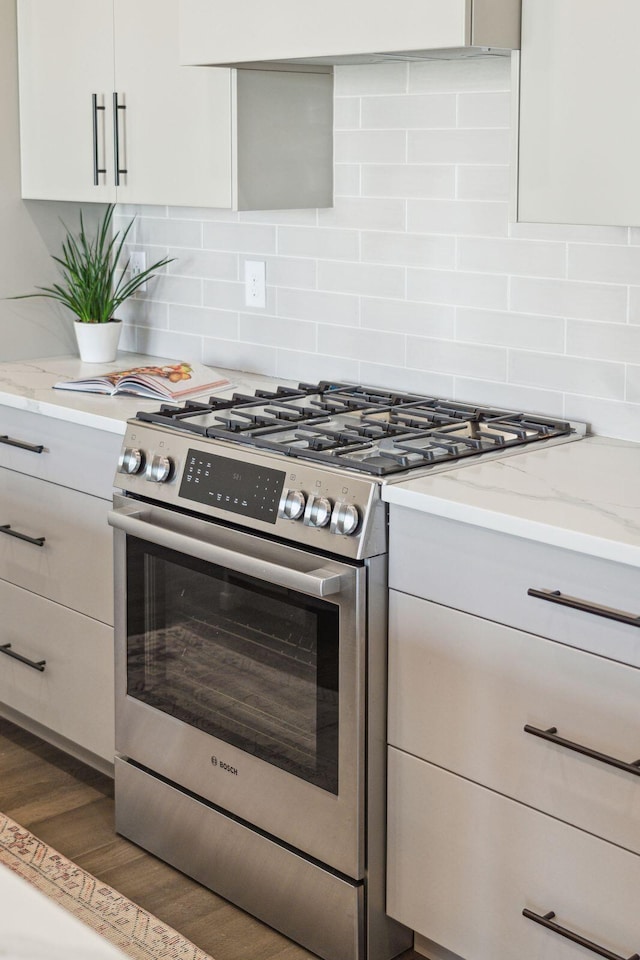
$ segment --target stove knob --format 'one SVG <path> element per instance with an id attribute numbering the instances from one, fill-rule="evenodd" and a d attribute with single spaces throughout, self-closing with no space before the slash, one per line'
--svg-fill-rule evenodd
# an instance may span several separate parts
<path id="1" fill-rule="evenodd" d="M 300 491 L 296 490 L 284 490 L 281 498 L 278 515 L 286 519 L 295 520 L 299 519 L 302 515 L 304 511 L 306 502 L 304 494 Z"/>
<path id="2" fill-rule="evenodd" d="M 329 522 L 331 517 L 332 507 L 331 501 L 324 497 L 311 495 L 308 499 L 304 515 L 304 524 L 313 527 L 320 528 L 326 526 Z"/>
<path id="3" fill-rule="evenodd" d="M 360 522 L 360 517 L 357 507 L 351 504 L 343 502 L 337 502 L 334 507 L 331 518 L 330 532 L 334 534 L 348 536 L 353 535 L 356 531 Z"/>
<path id="4" fill-rule="evenodd" d="M 143 453 L 139 449 L 133 448 L 124 448 L 120 456 L 118 464 L 118 472 L 132 475 L 141 472 L 145 463 L 145 458 Z"/>
<path id="5" fill-rule="evenodd" d="M 170 478 L 173 466 L 173 464 L 169 457 L 161 455 L 154 455 L 151 461 L 148 463 L 145 476 L 147 481 L 161 483 L 165 482 Z"/>

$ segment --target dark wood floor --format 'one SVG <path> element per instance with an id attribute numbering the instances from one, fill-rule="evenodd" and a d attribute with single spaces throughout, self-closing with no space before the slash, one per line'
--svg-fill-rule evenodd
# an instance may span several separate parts
<path id="1" fill-rule="evenodd" d="M 85 869 L 177 930 L 217 960 L 313 960 L 313 955 L 115 833 L 113 823 L 113 785 L 110 779 L 10 723 L 0 717 L 0 810 Z M 401 960 L 421 960 L 416 953 L 408 951 Z"/>

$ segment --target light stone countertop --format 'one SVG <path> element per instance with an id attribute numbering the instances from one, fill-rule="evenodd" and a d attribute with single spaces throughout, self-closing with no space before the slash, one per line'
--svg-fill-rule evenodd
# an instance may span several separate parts
<path id="1" fill-rule="evenodd" d="M 383 485 L 383 498 L 389 503 L 640 567 L 640 444 L 601 437 L 590 437 L 548 447 L 536 446 L 501 459 L 466 461 L 452 470 Z M 51 389 L 58 380 L 79 378 L 163 359 L 122 352 L 112 365 L 83 364 L 76 356 L 0 363 L 0 404 L 124 435 L 126 420 L 142 409 L 157 409 L 160 402 L 132 397 L 113 397 Z M 233 389 L 252 391 L 257 387 L 274 387 L 281 384 L 296 386 L 294 382 L 220 368 L 214 368 L 231 381 Z"/>
<path id="2" fill-rule="evenodd" d="M 385 486 L 382 497 L 390 503 L 583 553 L 640 567 L 640 444 L 595 436 L 545 448 L 535 445 L 527 451 L 498 460 L 469 462 L 457 469 Z"/>
<path id="3" fill-rule="evenodd" d="M 143 399 L 130 396 L 112 396 L 51 389 L 58 381 L 98 376 L 106 372 L 126 369 L 133 366 L 176 361 L 132 353 L 121 352 L 113 363 L 107 364 L 82 363 L 77 356 L 48 358 L 0 363 L 0 404 L 114 433 L 124 434 L 127 420 L 141 410 L 157 410 L 162 401 Z M 235 389 L 253 390 L 257 387 L 267 387 L 279 384 L 296 385 L 281 379 L 273 380 L 263 376 L 215 367 L 214 370 L 231 381 L 232 386 L 229 391 L 219 391 L 220 396 L 225 396 Z"/>

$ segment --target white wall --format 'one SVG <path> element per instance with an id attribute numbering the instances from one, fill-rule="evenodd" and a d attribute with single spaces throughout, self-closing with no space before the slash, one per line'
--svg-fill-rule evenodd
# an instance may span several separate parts
<path id="1" fill-rule="evenodd" d="M 15 0 L 0 0 L 0 331 L 0 361 L 55 355 L 75 352 L 70 319 L 46 300 L 15 301 L 2 299 L 32 291 L 36 285 L 48 285 L 55 275 L 47 244 L 50 238 L 52 243 L 59 237 L 58 216 L 63 208 L 59 205 L 40 203 L 25 204 L 20 198 L 20 171 Z"/>
<path id="2" fill-rule="evenodd" d="M 640 440 L 640 230 L 627 228 L 526 225 L 509 222 L 510 62 L 502 58 L 337 68 L 336 72 L 335 209 L 251 214 L 180 208 L 121 208 L 121 222 L 137 213 L 135 244 L 155 260 L 166 253 L 177 258 L 166 277 L 153 282 L 145 299 L 129 305 L 125 345 L 158 355 L 201 358 L 206 362 L 296 379 L 343 378 L 588 420 L 597 433 Z M 249 257 L 267 261 L 267 310 L 254 310 L 243 307 L 243 261 Z"/>

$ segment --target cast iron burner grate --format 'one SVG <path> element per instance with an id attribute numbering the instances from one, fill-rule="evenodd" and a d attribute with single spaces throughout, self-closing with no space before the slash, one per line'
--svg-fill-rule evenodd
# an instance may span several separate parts
<path id="1" fill-rule="evenodd" d="M 191 400 L 179 407 L 164 403 L 157 412 L 139 412 L 136 419 L 210 438 L 236 442 L 288 456 L 312 460 L 382 476 L 572 433 L 568 422 L 460 402 L 330 381 L 322 381 L 317 384 L 300 383 L 297 389 L 279 386 L 276 390 L 256 390 L 254 394 L 236 392 L 229 398 L 211 397 L 206 401 Z"/>

